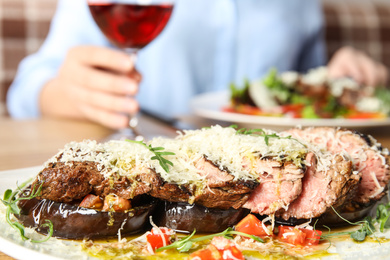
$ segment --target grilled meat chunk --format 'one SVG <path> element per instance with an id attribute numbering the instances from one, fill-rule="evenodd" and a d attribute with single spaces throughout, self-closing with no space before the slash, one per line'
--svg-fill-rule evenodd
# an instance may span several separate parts
<path id="1" fill-rule="evenodd" d="M 152 171 L 146 172 L 142 172 L 131 180 L 121 176 L 114 177 L 110 179 L 106 179 L 99 171 L 95 162 L 90 162 L 86 162 L 52 163 L 40 172 L 33 184 L 33 187 L 37 187 L 42 184 L 42 192 L 38 199 L 46 199 L 58 202 L 70 202 L 83 199 L 87 194 L 92 194 L 104 197 L 109 194 L 115 194 L 125 199 L 131 199 L 138 195 L 147 193 L 151 190 L 153 186 L 158 185 L 158 180 Z"/>
<path id="2" fill-rule="evenodd" d="M 350 191 L 358 181 L 355 175 L 352 174 L 352 162 L 340 155 L 334 156 L 328 169 L 321 169 L 318 165 L 319 158 L 316 157 L 314 153 L 309 153 L 306 158 L 307 164 L 307 170 L 303 178 L 302 191 L 298 198 L 289 205 L 287 210 L 283 209 L 277 212 L 276 215 L 286 220 L 290 218 L 307 219 L 318 217 L 331 208 L 332 206 L 337 208 L 345 202 Z"/>
<path id="3" fill-rule="evenodd" d="M 302 190 L 302 179 L 305 169 L 302 167 L 298 167 L 290 162 L 281 162 L 271 158 L 258 158 L 255 164 L 255 168 L 259 175 L 259 185 L 252 193 L 248 201 L 244 205 L 244 207 L 250 209 L 252 212 L 264 215 L 274 214 L 279 209 L 288 207 L 288 205 L 298 197 Z"/>
<path id="4" fill-rule="evenodd" d="M 351 201 L 361 204 L 368 204 L 378 200 L 386 194 L 388 184 L 390 179 L 389 156 L 388 150 L 383 148 L 373 137 L 363 135 L 357 132 L 335 128 L 319 127 L 321 128 L 293 129 L 287 132 L 295 137 L 313 144 L 334 154 L 342 154 L 347 157 L 352 161 L 354 174 L 362 177 L 356 190 L 356 194 Z"/>

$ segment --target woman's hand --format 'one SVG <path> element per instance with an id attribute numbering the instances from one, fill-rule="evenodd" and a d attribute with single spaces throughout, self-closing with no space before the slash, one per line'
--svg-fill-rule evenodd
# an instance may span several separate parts
<path id="1" fill-rule="evenodd" d="M 135 70 L 133 59 L 128 55 L 120 51 L 101 47 L 91 46 L 79 46 L 71 49 L 58 73 L 57 77 L 48 82 L 44 87 L 41 93 L 40 104 L 42 115 L 53 116 L 68 117 L 82 119 L 88 119 L 114 129 L 125 128 L 128 124 L 129 119 L 128 115 L 135 114 L 139 110 L 139 106 L 137 102 L 134 98 L 138 90 L 138 86 L 142 76 Z"/>
<path id="2" fill-rule="evenodd" d="M 351 47 L 343 47 L 336 52 L 328 64 L 328 71 L 330 78 L 349 77 L 364 85 L 371 86 L 385 86 L 388 82 L 388 77 L 389 77 L 387 68 L 382 64 L 372 59 L 364 53 Z"/>

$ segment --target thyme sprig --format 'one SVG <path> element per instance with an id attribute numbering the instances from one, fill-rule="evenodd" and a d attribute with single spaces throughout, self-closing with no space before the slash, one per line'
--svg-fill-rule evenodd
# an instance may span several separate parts
<path id="1" fill-rule="evenodd" d="M 16 221 L 11 220 L 11 214 L 17 215 L 21 215 L 21 210 L 17 205 L 19 201 L 32 199 L 40 195 L 41 193 L 43 182 L 38 188 L 37 190 L 35 186 L 33 186 L 29 196 L 17 196 L 24 191 L 21 190 L 32 180 L 30 179 L 18 186 L 16 190 L 12 191 L 11 189 L 7 189 L 4 194 L 3 199 L 0 199 L 6 207 L 6 220 L 9 225 L 18 231 L 20 235 L 23 240 L 29 240 L 33 243 L 39 243 L 46 242 L 52 236 L 54 231 L 52 222 L 50 220 L 46 220 L 46 223 L 39 225 L 45 228 L 49 228 L 48 235 L 44 239 L 40 240 L 35 240 L 30 238 L 25 235 L 25 230 L 23 225 Z"/>
<path id="2" fill-rule="evenodd" d="M 259 237 L 247 234 L 242 232 L 232 230 L 234 229 L 230 227 L 225 230 L 219 233 L 212 234 L 195 238 L 191 238 L 195 235 L 196 231 L 195 229 L 190 235 L 189 235 L 180 240 L 178 240 L 171 244 L 167 246 L 159 248 L 155 251 L 158 252 L 170 249 L 176 249 L 180 252 L 186 252 L 190 250 L 192 246 L 195 242 L 198 242 L 211 239 L 215 237 L 221 236 L 229 239 L 233 239 L 233 235 L 238 235 L 250 238 L 258 242 L 264 243 L 263 242 L 265 241 Z"/>
<path id="3" fill-rule="evenodd" d="M 169 173 L 169 165 L 173 167 L 173 163 L 167 159 L 162 156 L 171 155 L 175 155 L 175 153 L 167 151 L 162 151 L 166 148 L 160 147 L 153 147 L 149 144 L 148 146 L 145 142 L 141 141 L 131 140 L 126 140 L 126 141 L 134 143 L 137 143 L 144 146 L 145 147 L 155 155 L 156 156 L 151 157 L 152 160 L 157 160 L 162 168 L 163 168 L 165 172 Z"/>

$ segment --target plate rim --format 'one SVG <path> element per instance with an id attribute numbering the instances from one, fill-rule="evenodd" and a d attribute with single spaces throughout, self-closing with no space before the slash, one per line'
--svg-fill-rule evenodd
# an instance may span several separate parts
<path id="1" fill-rule="evenodd" d="M 247 115 L 236 113 L 222 111 L 222 107 L 229 105 L 229 90 L 223 90 L 221 91 L 206 92 L 198 95 L 191 99 L 190 106 L 195 115 L 208 119 L 254 125 L 272 126 L 281 127 L 291 127 L 300 126 L 304 127 L 313 126 L 324 126 L 343 127 L 350 128 L 355 127 L 366 128 L 384 126 L 390 126 L 390 118 L 382 119 L 342 119 L 344 118 L 336 119 L 301 119 L 278 117 L 271 117 Z"/>

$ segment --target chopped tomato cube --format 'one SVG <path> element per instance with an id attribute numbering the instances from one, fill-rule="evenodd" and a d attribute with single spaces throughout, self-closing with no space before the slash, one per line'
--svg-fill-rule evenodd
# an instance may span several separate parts
<path id="1" fill-rule="evenodd" d="M 318 245 L 319 242 L 322 234 L 322 231 L 318 230 L 313 230 L 302 228 L 304 229 L 300 229 L 306 234 L 305 243 L 305 245 Z"/>
<path id="2" fill-rule="evenodd" d="M 211 245 L 215 246 L 220 253 L 222 257 L 221 259 L 228 260 L 243 260 L 245 259 L 242 253 L 231 240 L 228 239 L 223 237 L 214 237 L 211 242 Z"/>
<path id="3" fill-rule="evenodd" d="M 123 212 L 131 208 L 131 204 L 129 200 L 122 198 L 114 194 L 110 194 L 105 197 L 104 202 L 103 211 L 108 211 Z"/>
<path id="4" fill-rule="evenodd" d="M 297 228 L 289 226 L 285 226 L 281 225 L 280 227 L 279 225 L 279 231 L 278 238 L 279 240 L 290 244 L 297 245 L 302 245 L 302 247 L 305 243 L 306 234 L 304 232 Z"/>
<path id="5" fill-rule="evenodd" d="M 266 236 L 268 235 L 262 224 L 262 223 L 257 217 L 252 214 L 249 214 L 244 218 L 235 226 L 235 230 L 241 232 L 251 235 L 260 236 Z"/>
<path id="6" fill-rule="evenodd" d="M 278 239 L 281 241 L 295 245 L 305 246 L 316 245 L 319 243 L 320 237 L 322 233 L 322 231 L 316 230 L 312 230 L 304 228 L 299 228 L 288 226 L 279 226 L 279 230 Z"/>
<path id="7" fill-rule="evenodd" d="M 173 234 L 173 230 L 170 229 L 165 227 L 159 228 L 154 227 L 146 236 L 147 242 L 151 247 L 154 251 L 159 248 L 171 244 L 171 237 Z"/>
<path id="8" fill-rule="evenodd" d="M 189 260 L 221 260 L 223 259 L 221 254 L 217 249 L 216 247 L 212 245 L 207 245 L 209 246 L 205 249 L 196 251 L 190 255 Z"/>
<path id="9" fill-rule="evenodd" d="M 98 196 L 92 194 L 88 194 L 88 195 L 84 197 L 84 198 L 80 204 L 79 206 L 81 207 L 93 209 L 102 209 L 103 205 L 103 200 Z"/>

